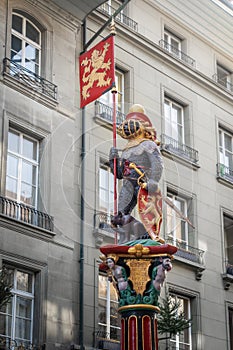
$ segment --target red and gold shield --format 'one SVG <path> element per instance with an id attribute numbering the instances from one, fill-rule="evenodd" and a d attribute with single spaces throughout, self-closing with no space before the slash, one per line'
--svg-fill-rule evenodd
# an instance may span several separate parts
<path id="1" fill-rule="evenodd" d="M 159 190 L 149 195 L 147 189 L 140 188 L 138 194 L 138 206 L 140 218 L 142 222 L 147 230 L 148 234 L 150 235 L 152 239 L 157 239 L 159 235 L 161 225 L 162 221 L 162 198 L 161 191 Z"/>

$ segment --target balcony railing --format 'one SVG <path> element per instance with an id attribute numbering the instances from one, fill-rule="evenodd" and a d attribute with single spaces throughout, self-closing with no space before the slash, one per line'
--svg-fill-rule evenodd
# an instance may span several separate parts
<path id="1" fill-rule="evenodd" d="M 3 72 L 4 74 L 8 74 L 18 81 L 22 84 L 30 88 L 51 98 L 56 99 L 57 97 L 57 86 L 45 79 L 15 62 L 14 61 L 7 58 L 4 58 L 3 63 Z"/>
<path id="2" fill-rule="evenodd" d="M 21 222 L 35 226 L 52 232 L 54 228 L 53 221 L 53 217 L 45 213 L 39 211 L 33 208 L 4 197 L 0 197 L 0 215 L 3 216 L 17 220 Z"/>
<path id="3" fill-rule="evenodd" d="M 220 85 L 229 91 L 233 93 L 233 84 L 228 81 L 227 82 L 227 77 L 223 78 L 221 78 L 217 75 L 219 74 L 214 74 L 212 77 L 213 80 Z"/>
<path id="4" fill-rule="evenodd" d="M 95 348 L 100 349 L 116 350 L 120 350 L 120 329 L 116 328 L 114 329 L 117 331 L 111 334 L 107 332 L 105 332 L 101 330 L 96 331 L 94 334 Z"/>
<path id="5" fill-rule="evenodd" d="M 94 215 L 94 227 L 97 231 L 99 229 L 110 233 L 114 233 L 115 231 L 111 226 L 111 215 L 104 212 L 99 212 Z"/>
<path id="6" fill-rule="evenodd" d="M 46 345 L 44 344 L 40 345 L 36 345 L 28 342 L 17 341 L 12 339 L 8 337 L 0 337 L 0 349 L 3 350 L 44 350 L 46 349 Z"/>
<path id="7" fill-rule="evenodd" d="M 172 154 L 177 155 L 191 162 L 196 163 L 198 162 L 198 151 L 193 149 L 190 147 L 180 143 L 176 140 L 164 134 L 162 134 L 161 137 L 161 149 L 167 151 Z"/>
<path id="8" fill-rule="evenodd" d="M 160 47 L 162 48 L 177 58 L 183 61 L 187 64 L 193 67 L 195 67 L 196 64 L 194 59 L 187 55 L 183 52 L 179 50 L 175 47 L 171 45 L 166 41 L 161 39 L 159 42 Z"/>
<path id="9" fill-rule="evenodd" d="M 119 22 L 124 24 L 136 32 L 138 31 L 138 23 L 133 20 L 122 12 L 120 12 L 115 18 L 115 20 Z M 104 3 L 97 9 L 100 11 L 110 16 L 113 15 L 116 10 L 115 8 L 106 3 Z"/>
<path id="10" fill-rule="evenodd" d="M 98 101 L 95 101 L 95 116 L 100 118 L 112 124 L 113 122 L 113 108 L 109 107 L 109 106 L 102 103 Z M 125 118 L 125 114 L 119 111 L 116 111 L 116 122 L 117 126 L 121 124 Z"/>
<path id="11" fill-rule="evenodd" d="M 230 168 L 224 165 L 225 164 L 218 163 L 217 166 L 217 177 L 225 180 L 229 182 L 233 183 L 233 169 Z"/>
<path id="12" fill-rule="evenodd" d="M 200 249 L 193 247 L 187 244 L 186 242 L 178 240 L 173 239 L 173 237 L 169 237 L 166 239 L 166 243 L 169 243 L 176 246 L 178 249 L 174 256 L 176 256 L 180 257 L 192 262 L 197 263 L 200 265 L 204 265 L 203 257 L 204 253 L 204 251 Z"/>

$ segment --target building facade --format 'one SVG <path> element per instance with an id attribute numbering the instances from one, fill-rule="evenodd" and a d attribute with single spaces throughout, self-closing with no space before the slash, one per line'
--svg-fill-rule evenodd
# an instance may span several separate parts
<path id="1" fill-rule="evenodd" d="M 109 223 L 113 210 L 113 177 L 109 169 L 108 156 L 112 143 L 112 95 L 110 91 L 81 111 L 79 107 L 79 72 L 78 59 L 84 45 L 106 22 L 122 2 L 111 0 L 105 2 L 85 17 L 72 9 L 72 1 L 67 2 L 38 0 L 1 0 L 0 5 L 1 70 L 0 83 L 0 167 L 1 171 L 0 216 L 0 263 L 8 268 L 13 294 L 11 302 L 0 310 L 0 336 L 6 347 L 34 346 L 52 349 L 59 348 L 118 349 L 120 332 L 116 293 L 105 272 L 100 269 L 100 245 L 116 243 L 117 236 Z M 233 204 L 232 200 L 233 182 L 233 52 L 232 25 L 233 7 L 231 1 L 223 0 L 186 1 L 180 0 L 131 0 L 116 17 L 115 55 L 117 95 L 117 124 L 121 123 L 133 103 L 142 104 L 157 131 L 164 163 L 164 171 L 160 186 L 163 194 L 191 221 L 191 225 L 164 202 L 161 235 L 166 241 L 179 247 L 173 261 L 173 269 L 167 278 L 163 293 L 167 290 L 174 299 L 180 301 L 180 308 L 192 322 L 191 327 L 175 337 L 160 342 L 160 348 L 195 350 L 233 350 Z M 95 44 L 110 33 L 107 26 L 96 39 Z M 125 142 L 118 135 L 116 148 L 123 149 Z"/>

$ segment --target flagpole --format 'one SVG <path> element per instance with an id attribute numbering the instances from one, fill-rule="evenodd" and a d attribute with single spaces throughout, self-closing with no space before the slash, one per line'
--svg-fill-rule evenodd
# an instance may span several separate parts
<path id="1" fill-rule="evenodd" d="M 117 135 L 116 128 L 116 97 L 117 91 L 115 82 L 115 80 L 111 91 L 112 95 L 113 111 L 113 147 L 116 148 L 116 133 Z M 114 164 L 113 162 L 114 168 L 114 212 L 114 216 L 117 215 L 118 210 L 117 197 L 117 161 L 115 157 L 114 160 Z M 112 16 L 111 27 L 110 25 L 111 33 L 114 37 L 116 35 L 116 31 L 114 19 Z M 115 231 L 115 245 L 118 242 L 117 231 Z"/>
<path id="2" fill-rule="evenodd" d="M 116 148 L 116 98 L 117 90 L 114 82 L 114 85 L 111 91 L 112 92 L 113 108 L 113 147 Z M 114 216 L 117 215 L 117 160 L 118 159 L 114 158 Z M 118 240 L 117 237 L 117 231 L 115 231 L 115 243 L 116 245 Z"/>

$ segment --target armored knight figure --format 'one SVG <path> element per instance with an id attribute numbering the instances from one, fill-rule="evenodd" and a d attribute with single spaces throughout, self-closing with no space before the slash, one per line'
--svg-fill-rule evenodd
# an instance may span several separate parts
<path id="1" fill-rule="evenodd" d="M 160 224 L 162 219 L 160 203 L 161 195 L 158 185 L 162 175 L 163 167 L 163 163 L 156 137 L 156 132 L 150 120 L 145 114 L 143 107 L 139 105 L 133 105 L 129 111 L 124 121 L 119 127 L 119 132 L 122 138 L 129 140 L 120 157 L 117 149 L 112 147 L 110 151 L 109 159 L 112 172 L 114 172 L 114 157 L 116 160 L 116 175 L 118 179 L 123 179 L 123 183 L 118 200 L 118 214 L 112 220 L 112 224 L 115 225 L 119 222 L 119 216 L 129 216 L 137 203 L 139 208 L 139 213 L 145 227 L 145 231 L 149 234 L 152 239 L 158 236 Z"/>

